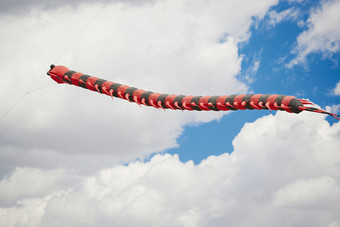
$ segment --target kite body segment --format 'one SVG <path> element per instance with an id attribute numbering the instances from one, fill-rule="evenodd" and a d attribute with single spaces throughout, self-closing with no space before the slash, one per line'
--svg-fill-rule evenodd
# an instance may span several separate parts
<path id="1" fill-rule="evenodd" d="M 113 97 L 124 99 L 138 104 L 163 109 L 198 111 L 221 111 L 254 109 L 261 110 L 279 110 L 291 113 L 299 113 L 303 111 L 308 111 L 326 114 L 334 117 L 339 120 L 339 115 L 334 114 L 312 107 L 305 105 L 314 105 L 307 100 L 297 98 L 293 96 L 282 95 L 258 94 L 244 94 L 234 95 L 212 96 L 201 96 L 166 94 L 156 93 L 112 82 L 71 70 L 64 66 L 57 66 L 51 65 L 50 69 L 47 73 L 52 79 L 58 83 L 65 83 L 74 85 Z"/>

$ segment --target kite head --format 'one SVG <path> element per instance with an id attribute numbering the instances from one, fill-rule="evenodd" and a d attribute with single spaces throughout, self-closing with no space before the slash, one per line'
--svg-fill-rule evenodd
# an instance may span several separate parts
<path id="1" fill-rule="evenodd" d="M 58 83 L 66 83 L 63 80 L 63 75 L 68 71 L 70 70 L 67 67 L 63 66 L 56 66 L 52 64 L 50 67 L 50 69 L 47 73 L 47 75 L 49 75 L 52 79 Z"/>

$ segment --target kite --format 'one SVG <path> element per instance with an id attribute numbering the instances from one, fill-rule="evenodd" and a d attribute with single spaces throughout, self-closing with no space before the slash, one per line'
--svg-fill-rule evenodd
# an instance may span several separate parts
<path id="1" fill-rule="evenodd" d="M 50 69 L 47 73 L 52 79 L 58 83 L 65 83 L 74 85 L 113 97 L 124 99 L 138 104 L 163 109 L 198 111 L 217 111 L 240 110 L 255 110 L 253 109 L 262 110 L 279 110 L 291 113 L 298 113 L 305 111 L 327 114 L 339 120 L 340 120 L 340 116 L 314 107 L 309 106 L 314 104 L 307 100 L 297 98 L 293 96 L 270 94 L 242 94 L 234 95 L 212 96 L 201 96 L 166 94 L 156 93 L 112 82 L 71 70 L 64 66 L 59 66 L 51 65 Z"/>

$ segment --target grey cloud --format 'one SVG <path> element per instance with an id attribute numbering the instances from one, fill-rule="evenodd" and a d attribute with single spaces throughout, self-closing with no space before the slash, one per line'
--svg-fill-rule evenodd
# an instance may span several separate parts
<path id="1" fill-rule="evenodd" d="M 64 0 L 55 1 L 33 0 L 2 0 L 0 3 L 0 12 L 5 13 L 15 13 L 20 12 L 20 13 L 29 11 L 34 8 L 52 9 L 61 7 L 65 5 L 68 5 L 75 6 L 81 3 L 86 2 L 94 2 L 96 1 L 86 0 L 74 0 L 70 1 Z"/>
<path id="2" fill-rule="evenodd" d="M 115 5 L 109 5 L 73 44 L 57 63 L 53 61 L 64 49 L 86 23 L 87 15 L 95 13 L 92 7 L 82 7 L 82 10 L 75 11 L 68 9 L 50 12 L 38 11 L 24 17 L 8 18 L 0 21 L 1 64 L 0 71 L 4 87 L 0 92 L 0 97 L 3 109 L 7 109 L 41 76 L 43 83 L 49 82 L 55 86 L 29 95 L 1 122 L 0 141 L 0 166 L 3 174 L 18 166 L 52 168 L 60 166 L 84 170 L 84 166 L 93 171 L 100 166 L 140 158 L 176 146 L 176 140 L 185 125 L 211 121 L 221 118 L 223 113 L 201 113 L 170 111 L 161 111 L 146 107 L 140 107 L 122 100 L 114 99 L 68 85 L 57 85 L 45 75 L 51 63 L 66 65 L 71 69 L 112 81 L 157 92 L 200 95 L 211 94 L 225 94 L 247 92 L 247 86 L 235 77 L 240 70 L 242 58 L 238 55 L 237 40 L 247 38 L 252 15 L 262 14 L 273 2 L 269 1 L 264 5 L 253 7 L 237 12 L 231 6 L 240 2 L 206 2 L 209 6 L 195 4 L 195 1 L 182 2 L 164 1 L 154 6 L 132 7 L 122 7 Z M 216 41 L 228 30 L 231 37 L 221 44 Z M 205 10 L 212 6 L 216 11 Z M 205 13 L 204 17 L 196 16 Z M 236 20 L 227 19 L 236 17 Z"/>
<path id="3" fill-rule="evenodd" d="M 64 7 L 68 7 L 77 8 L 81 4 L 103 4 L 103 5 L 107 3 L 111 4 L 116 3 L 120 3 L 138 5 L 142 5 L 146 3 L 154 2 L 156 0 L 140 0 L 142 1 L 136 0 L 57 0 L 59 1 L 51 0 L 0 0 L 0 14 L 22 14 L 30 12 L 32 9 L 53 10 L 58 9 Z"/>

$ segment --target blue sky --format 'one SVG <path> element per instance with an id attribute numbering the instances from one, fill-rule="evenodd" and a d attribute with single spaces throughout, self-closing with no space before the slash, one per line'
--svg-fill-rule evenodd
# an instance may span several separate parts
<path id="1" fill-rule="evenodd" d="M 297 44 L 296 40 L 299 35 L 308 28 L 305 26 L 300 26 L 297 24 L 308 20 L 309 14 L 312 10 L 320 6 L 320 1 L 315 1 L 291 3 L 281 1 L 278 5 L 271 7 L 272 11 L 280 12 L 292 8 L 299 10 L 299 14 L 294 18 L 289 18 L 274 25 L 270 23 L 270 16 L 266 14 L 265 18 L 260 21 L 255 20 L 250 29 L 251 35 L 250 39 L 246 42 L 239 45 L 240 48 L 239 53 L 245 57 L 242 63 L 242 69 L 238 77 L 248 83 L 253 93 L 268 94 L 279 94 L 292 95 L 301 98 L 309 99 L 323 108 L 340 103 L 340 97 L 333 94 L 334 84 L 338 83 L 340 73 L 339 60 L 340 53 L 336 52 L 329 58 L 324 58 L 320 52 L 311 53 L 305 63 L 290 67 L 286 67 L 290 60 L 297 56 L 293 53 L 294 48 Z M 187 126 L 183 134 L 179 140 L 179 147 L 165 151 L 174 154 L 179 154 L 180 160 L 184 161 L 193 160 L 197 163 L 211 155 L 218 155 L 226 152 L 231 153 L 233 150 L 232 141 L 246 122 L 251 122 L 262 116 L 270 114 L 276 114 L 269 111 L 264 110 L 262 111 L 238 111 L 224 117 L 219 121 L 215 121 L 198 126 Z M 253 67 L 255 61 L 260 61 L 260 66 L 256 72 L 250 73 Z M 337 122 L 337 120 L 331 117 L 327 117 L 327 121 L 331 123 Z M 250 84 L 247 76 L 250 74 L 251 80 Z"/>
<path id="2" fill-rule="evenodd" d="M 247 0 L 210 1 L 178 0 L 106 1 L 78 0 L 50 2 L 39 0 L 16 1 L 7 0 L 0 2 L 0 75 L 2 82 L 0 93 L 0 114 L 6 113 L 19 99 L 20 101 L 0 122 L 0 226 L 257 226 L 340 226 L 339 212 L 340 196 L 340 123 L 334 118 L 315 113 L 292 114 L 281 111 L 253 110 L 226 112 L 163 111 L 130 103 L 65 84 L 58 85 L 45 74 L 51 64 L 64 65 L 73 70 L 112 81 L 156 92 L 192 95 L 216 95 L 250 93 L 286 94 L 310 100 L 324 109 L 339 114 L 340 106 L 340 36 L 339 21 L 340 1 L 268 0 L 257 1 Z M 26 93 L 34 85 L 32 92 Z"/>

